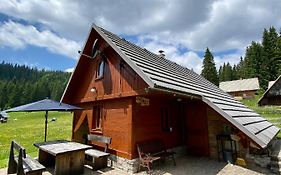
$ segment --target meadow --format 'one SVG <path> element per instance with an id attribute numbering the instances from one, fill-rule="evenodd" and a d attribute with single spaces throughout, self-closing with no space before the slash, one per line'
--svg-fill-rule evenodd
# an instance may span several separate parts
<path id="1" fill-rule="evenodd" d="M 11 140 L 15 140 L 24 147 L 25 147 L 27 154 L 33 157 L 38 157 L 38 149 L 32 143 L 43 142 L 44 140 L 44 136 L 45 112 L 33 112 L 29 113 L 25 112 L 20 113 L 10 113 L 9 118 L 7 123 L 0 123 L 0 168 L 6 167 L 8 160 Z M 47 140 L 53 140 L 64 139 L 69 140 L 71 139 L 72 117 L 72 113 L 68 112 L 49 112 L 48 123 L 48 129 Z M 56 121 L 52 122 L 51 121 L 52 118 L 56 118 Z"/>

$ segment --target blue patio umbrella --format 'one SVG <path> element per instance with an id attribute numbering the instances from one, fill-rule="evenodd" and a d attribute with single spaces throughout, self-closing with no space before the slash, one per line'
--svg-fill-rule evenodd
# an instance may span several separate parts
<path id="1" fill-rule="evenodd" d="M 78 107 L 74 106 L 64 103 L 59 102 L 49 99 L 46 99 L 42 100 L 27 104 L 16 107 L 6 110 L 4 111 L 7 112 L 27 112 L 42 111 L 46 111 L 45 114 L 45 141 L 46 143 L 47 131 L 48 115 L 48 111 L 67 111 L 82 110 L 83 108 Z"/>

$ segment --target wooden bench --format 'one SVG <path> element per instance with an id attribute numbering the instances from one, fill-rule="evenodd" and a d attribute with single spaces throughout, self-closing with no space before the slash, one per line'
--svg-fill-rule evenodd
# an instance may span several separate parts
<path id="1" fill-rule="evenodd" d="M 20 145 L 14 141 L 12 141 L 11 144 L 10 154 L 8 168 L 8 172 L 6 173 L 10 174 L 17 173 L 17 175 L 41 175 L 42 173 L 46 168 L 42 165 L 36 160 L 32 158 L 28 155 L 26 153 L 25 148 L 24 148 Z M 18 155 L 15 155 L 14 153 L 15 149 L 18 153 Z"/>
<path id="2" fill-rule="evenodd" d="M 107 163 L 110 153 L 107 152 L 109 144 L 111 144 L 111 138 L 98 135 L 90 134 L 88 136 L 87 134 L 87 139 L 86 141 L 88 145 L 89 143 L 87 142 L 92 141 L 93 141 L 101 143 L 104 145 L 104 151 L 102 151 L 94 149 L 89 149 L 85 151 L 85 164 L 90 165 L 92 166 L 93 170 L 96 170 L 101 169 L 107 167 Z"/>
<path id="3" fill-rule="evenodd" d="M 140 160 L 138 171 L 140 171 L 140 168 L 143 167 L 147 168 L 150 173 L 152 166 L 153 161 L 161 160 L 165 161 L 166 158 L 171 158 L 173 161 L 175 167 L 176 164 L 174 156 L 175 152 L 171 151 L 167 151 L 163 142 L 164 141 L 158 140 L 152 140 L 137 144 L 137 148 Z"/>

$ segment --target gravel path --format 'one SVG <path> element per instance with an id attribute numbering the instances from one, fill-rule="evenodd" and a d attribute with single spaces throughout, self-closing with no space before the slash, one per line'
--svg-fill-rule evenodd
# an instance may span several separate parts
<path id="1" fill-rule="evenodd" d="M 153 167 L 152 175 L 217 175 L 252 175 L 273 174 L 269 170 L 256 167 L 255 171 L 231 164 L 221 163 L 215 160 L 203 157 L 201 158 L 196 157 L 184 156 L 185 157 L 180 157 L 176 159 L 177 166 L 173 166 L 173 162 L 167 161 L 164 164 L 160 162 Z M 111 168 L 107 168 L 102 170 L 96 171 L 92 171 L 91 169 L 85 168 L 85 172 L 84 175 L 102 175 L 100 174 L 109 175 L 129 175 L 129 174 L 118 169 Z M 6 175 L 7 169 L 0 169 L 0 175 Z M 135 175 L 144 175 L 148 174 L 144 171 L 140 172 Z M 51 175 L 52 171 L 48 172 L 44 172 L 43 175 Z"/>

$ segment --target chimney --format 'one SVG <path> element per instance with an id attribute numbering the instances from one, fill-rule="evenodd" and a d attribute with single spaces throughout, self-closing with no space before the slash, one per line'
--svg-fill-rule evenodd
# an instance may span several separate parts
<path id="1" fill-rule="evenodd" d="M 159 53 L 158 56 L 162 58 L 165 58 L 165 52 L 163 50 L 159 50 L 158 53 Z"/>

